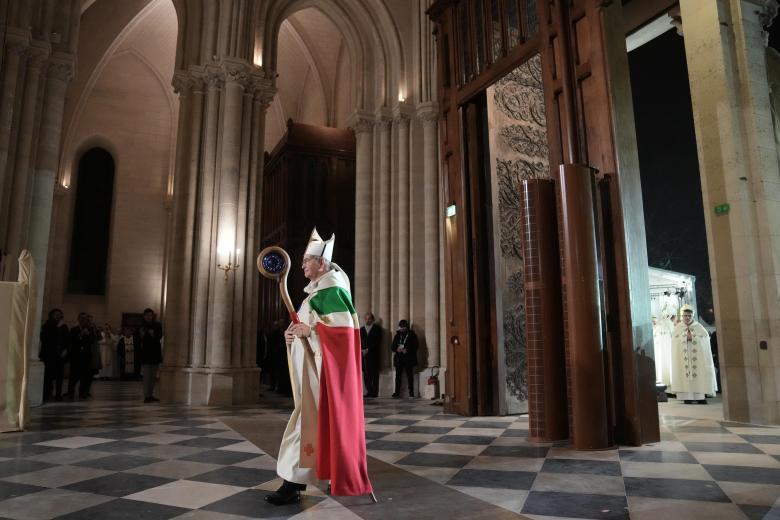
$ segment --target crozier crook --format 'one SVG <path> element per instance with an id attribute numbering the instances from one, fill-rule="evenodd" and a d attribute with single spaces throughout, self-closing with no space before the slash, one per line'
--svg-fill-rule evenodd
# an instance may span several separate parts
<path id="1" fill-rule="evenodd" d="M 257 260 L 257 267 L 259 272 L 264 276 L 277 282 L 282 299 L 287 310 L 292 323 L 296 324 L 301 322 L 292 304 L 287 287 L 287 278 L 290 268 L 291 262 L 288 253 L 282 248 L 278 246 L 268 246 L 259 253 Z M 307 357 L 314 363 L 314 354 L 307 338 L 301 337 L 300 339 L 303 345 Z"/>

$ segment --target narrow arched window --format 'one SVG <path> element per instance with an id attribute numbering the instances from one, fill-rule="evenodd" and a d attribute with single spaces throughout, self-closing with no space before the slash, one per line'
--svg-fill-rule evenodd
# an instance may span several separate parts
<path id="1" fill-rule="evenodd" d="M 114 161 L 110 153 L 104 149 L 96 147 L 85 152 L 79 161 L 76 183 L 76 197 L 75 201 L 67 288 L 69 293 L 96 295 L 105 295 L 114 179 Z"/>

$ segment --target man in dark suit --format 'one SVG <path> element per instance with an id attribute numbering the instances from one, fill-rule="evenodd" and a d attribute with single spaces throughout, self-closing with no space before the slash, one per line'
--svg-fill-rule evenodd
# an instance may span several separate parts
<path id="1" fill-rule="evenodd" d="M 161 323 L 156 320 L 156 315 L 152 309 L 146 308 L 143 314 L 143 321 L 139 328 L 142 374 L 143 378 L 144 398 L 144 403 L 158 402 L 158 399 L 154 397 L 154 388 L 156 380 L 158 367 L 162 360 L 161 342 L 163 335 L 163 331 Z"/>
<path id="2" fill-rule="evenodd" d="M 365 325 L 360 329 L 363 364 L 364 380 L 367 392 L 366 397 L 373 398 L 378 397 L 379 376 L 381 352 L 381 346 L 383 335 L 383 330 L 379 325 L 375 323 L 375 316 L 370 312 L 365 315 L 364 321 Z"/>
<path id="3" fill-rule="evenodd" d="M 79 386 L 79 398 L 86 398 L 90 397 L 90 389 L 93 376 L 92 367 L 92 351 L 93 347 L 96 343 L 96 338 L 94 330 L 90 325 L 89 320 L 89 316 L 83 312 L 78 315 L 78 325 L 72 328 L 70 332 L 69 357 L 70 363 L 70 371 L 67 396 L 73 398 L 77 384 Z"/>
<path id="4" fill-rule="evenodd" d="M 414 386 L 414 368 L 417 364 L 417 358 L 418 340 L 415 332 L 410 329 L 408 321 L 405 318 L 399 321 L 399 327 L 394 336 L 391 349 L 394 354 L 395 380 L 395 391 L 392 397 L 396 398 L 400 397 L 400 388 L 402 379 L 402 375 L 405 371 L 407 378 L 410 398 L 415 397 Z"/>

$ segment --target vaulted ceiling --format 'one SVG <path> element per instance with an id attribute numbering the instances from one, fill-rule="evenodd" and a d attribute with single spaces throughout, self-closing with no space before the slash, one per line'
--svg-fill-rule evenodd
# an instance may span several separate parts
<path id="1" fill-rule="evenodd" d="M 317 125 L 344 127 L 348 116 L 354 105 L 350 87 L 351 63 L 340 30 L 321 10 L 311 7 L 296 12 L 286 19 L 280 28 L 277 79 L 278 92 L 267 112 L 265 150 L 271 150 L 285 132 L 287 120 Z M 132 52 L 141 57 L 169 86 L 173 75 L 177 25 L 176 14 L 171 0 L 82 0 L 82 17 L 77 74 L 69 91 L 66 112 L 65 126 L 77 123 L 79 103 L 89 95 L 99 76 L 110 72 L 105 66 L 117 52 Z"/>

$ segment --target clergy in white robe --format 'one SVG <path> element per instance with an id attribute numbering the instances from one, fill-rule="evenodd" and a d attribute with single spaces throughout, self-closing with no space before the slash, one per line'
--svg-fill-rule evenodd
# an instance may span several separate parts
<path id="1" fill-rule="evenodd" d="M 663 315 L 659 321 L 654 315 L 653 320 L 653 328 L 654 348 L 657 382 L 664 384 L 670 392 L 672 387 L 671 366 L 672 339 L 673 325 L 671 321 Z"/>
<path id="2" fill-rule="evenodd" d="M 693 310 L 687 306 L 683 311 L 682 320 L 675 326 L 672 336 L 672 385 L 671 392 L 676 394 L 677 398 L 687 403 L 696 402 L 705 402 L 706 395 L 715 395 L 717 390 L 714 363 L 710 346 L 709 334 L 704 327 L 693 318 Z"/>

